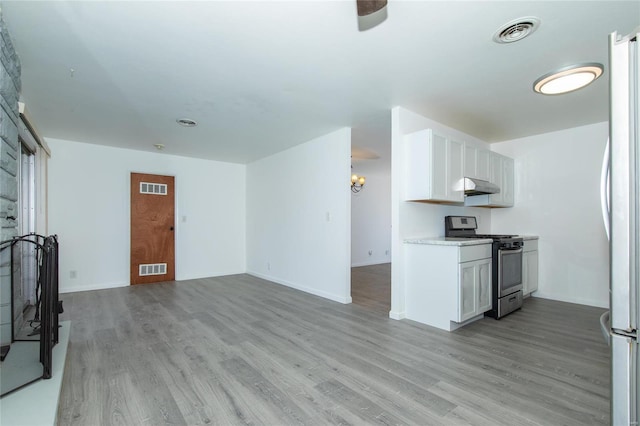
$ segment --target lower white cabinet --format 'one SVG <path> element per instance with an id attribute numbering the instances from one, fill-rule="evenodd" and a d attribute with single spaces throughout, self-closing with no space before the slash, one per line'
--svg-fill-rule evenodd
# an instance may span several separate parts
<path id="1" fill-rule="evenodd" d="M 523 248 L 522 277 L 523 275 L 523 294 L 527 296 L 538 289 L 538 240 L 525 240 Z"/>
<path id="2" fill-rule="evenodd" d="M 463 322 L 473 317 L 484 313 L 492 308 L 492 300 L 491 273 L 492 263 L 491 258 L 467 262 L 459 264 L 459 301 L 458 316 L 455 322 Z"/>
<path id="3" fill-rule="evenodd" d="M 405 314 L 406 318 L 449 331 L 457 329 L 467 321 L 481 318 L 483 313 L 492 308 L 492 295 L 491 276 L 492 272 L 491 243 L 468 246 L 415 244 L 405 244 Z"/>

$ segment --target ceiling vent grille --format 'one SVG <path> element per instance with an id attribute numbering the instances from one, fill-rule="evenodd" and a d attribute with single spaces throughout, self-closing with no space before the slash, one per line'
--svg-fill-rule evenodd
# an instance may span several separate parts
<path id="1" fill-rule="evenodd" d="M 494 33 L 493 40 L 497 43 L 503 44 L 516 42 L 521 40 L 532 34 L 539 27 L 540 21 L 538 18 L 532 17 L 524 17 L 509 22 L 501 27 Z"/>

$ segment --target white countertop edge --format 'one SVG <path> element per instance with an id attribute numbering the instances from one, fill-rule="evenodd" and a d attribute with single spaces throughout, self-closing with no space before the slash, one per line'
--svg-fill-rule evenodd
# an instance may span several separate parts
<path id="1" fill-rule="evenodd" d="M 449 246 L 469 246 L 486 244 L 490 244 L 494 241 L 491 239 L 479 239 L 457 238 L 433 237 L 424 237 L 422 238 L 415 238 L 405 239 L 403 243 L 408 244 L 436 245 Z"/>
<path id="2" fill-rule="evenodd" d="M 405 244 L 439 245 L 450 246 L 468 246 L 486 244 L 490 244 L 494 241 L 491 239 L 479 239 L 457 238 L 435 237 L 418 237 L 414 238 L 409 238 L 404 240 Z M 524 240 L 538 240 L 539 236 L 529 235 L 517 235 Z"/>

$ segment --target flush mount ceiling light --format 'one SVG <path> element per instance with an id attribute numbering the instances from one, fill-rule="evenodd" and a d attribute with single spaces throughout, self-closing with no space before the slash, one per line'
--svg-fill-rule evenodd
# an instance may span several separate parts
<path id="1" fill-rule="evenodd" d="M 598 63 L 581 63 L 561 68 L 552 72 L 546 74 L 535 81 L 533 85 L 533 90 L 538 93 L 546 95 L 553 95 L 562 94 L 574 91 L 586 86 L 601 76 L 603 72 L 603 65 Z"/>
<path id="2" fill-rule="evenodd" d="M 165 147 L 165 145 L 160 143 L 156 143 L 158 144 L 153 144 L 153 145 L 158 151 L 162 151 Z"/>
<path id="3" fill-rule="evenodd" d="M 501 44 L 512 43 L 523 39 L 533 33 L 538 27 L 540 23 L 539 19 L 535 17 L 522 17 L 509 22 L 500 27 L 493 35 L 493 41 Z"/>
<path id="4" fill-rule="evenodd" d="M 185 118 L 181 118 L 183 119 L 176 119 L 177 123 L 185 127 L 195 127 L 197 124 L 197 122 L 191 119 Z"/>

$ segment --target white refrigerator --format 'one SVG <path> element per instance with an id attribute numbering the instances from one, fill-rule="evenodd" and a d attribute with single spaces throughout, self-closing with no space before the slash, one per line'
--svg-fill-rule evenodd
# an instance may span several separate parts
<path id="1" fill-rule="evenodd" d="M 603 214 L 610 241 L 610 312 L 603 316 L 602 323 L 610 344 L 611 356 L 611 425 L 639 425 L 640 372 L 638 334 L 640 299 L 640 205 L 640 109 L 639 105 L 640 91 L 640 27 L 633 33 L 624 37 L 617 33 L 612 33 L 609 38 L 610 106 L 610 135 L 604 162 L 602 185 Z"/>

